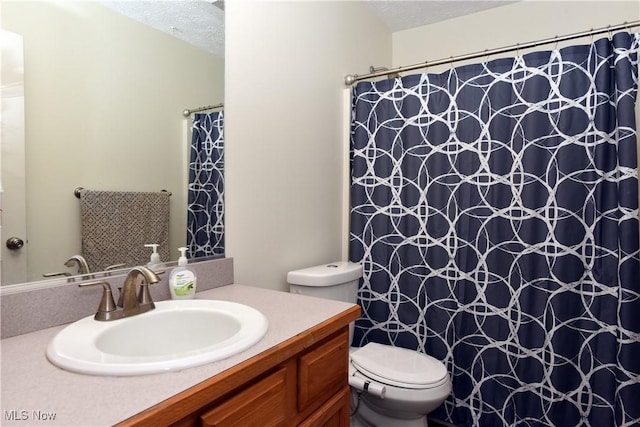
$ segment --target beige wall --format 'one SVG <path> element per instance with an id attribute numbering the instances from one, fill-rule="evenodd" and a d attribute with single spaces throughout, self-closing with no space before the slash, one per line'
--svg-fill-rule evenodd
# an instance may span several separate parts
<path id="1" fill-rule="evenodd" d="M 639 2 L 635 1 L 582 2 L 527 1 L 424 27 L 390 34 L 357 2 L 228 2 L 226 13 L 226 120 L 227 192 L 226 197 L 227 255 L 234 257 L 235 282 L 286 290 L 286 271 L 340 259 L 342 201 L 341 197 L 342 149 L 341 125 L 344 108 L 340 98 L 345 74 L 365 74 L 370 65 L 395 67 L 600 27 L 640 18 Z"/>
<path id="2" fill-rule="evenodd" d="M 177 260 L 177 246 L 182 245 L 186 236 L 184 121 L 181 111 L 185 108 L 217 103 L 223 101 L 223 60 L 167 35 L 124 17 L 94 2 L 48 2 L 2 2 L 1 27 L 24 36 L 26 141 L 27 159 L 27 195 L 30 280 L 38 280 L 43 272 L 68 270 L 62 265 L 70 255 L 80 253 L 80 236 L 79 201 L 72 195 L 75 188 L 151 191 L 165 189 L 173 193 L 171 204 L 171 255 Z"/>
<path id="3" fill-rule="evenodd" d="M 235 282 L 276 289 L 286 290 L 286 272 L 292 270 L 341 259 L 342 181 L 342 130 L 344 75 L 355 72 L 365 73 L 372 64 L 390 63 L 391 59 L 391 34 L 358 2 L 269 2 L 234 1 L 226 3 L 226 120 L 225 124 L 226 186 L 226 230 L 227 256 L 234 257 Z"/>
<path id="4" fill-rule="evenodd" d="M 640 11 L 637 1 L 579 2 L 527 1 L 436 24 L 391 34 L 358 2 L 263 2 L 238 0 L 226 4 L 226 188 L 227 255 L 235 258 L 235 282 L 286 290 L 285 274 L 290 270 L 340 259 L 342 237 L 343 135 L 343 81 L 345 74 L 365 73 L 371 65 L 400 66 L 638 19 Z M 32 96 L 45 86 L 57 89 L 26 106 L 29 153 L 38 152 L 39 169 L 48 171 L 46 178 L 29 177 L 29 208 L 48 215 L 30 228 L 30 239 L 51 241 L 39 260 L 49 270 L 59 269 L 62 262 L 51 255 L 79 252 L 77 232 L 63 225 L 70 219 L 77 224 L 78 202 L 71 194 L 74 187 L 101 188 L 107 185 L 129 190 L 133 180 L 146 190 L 165 188 L 178 194 L 182 178 L 168 160 L 182 155 L 173 143 L 184 136 L 180 109 L 220 101 L 223 85 L 215 81 L 222 63 L 193 66 L 203 53 L 161 34 L 151 34 L 90 2 L 38 7 L 36 16 L 22 15 L 25 6 L 18 2 L 2 3 L 2 26 L 24 35 Z M 66 44 L 83 49 L 81 54 L 65 57 L 67 51 L 53 48 L 43 34 L 67 37 Z M 96 46 L 106 44 L 111 53 L 123 51 L 138 65 L 115 63 L 110 53 L 95 57 Z M 113 156 L 97 148 L 97 142 L 105 140 L 123 150 L 135 147 L 132 156 Z M 59 168 L 57 164 L 68 158 L 95 166 L 88 173 L 70 167 Z M 160 48 L 140 48 L 141 39 L 157 38 L 163 53 L 150 56 Z M 119 30 L 106 39 L 99 30 L 116 20 Z M 98 27 L 85 25 L 83 18 L 99 13 Z M 94 72 L 107 77 L 110 83 L 96 86 Z M 117 104 L 116 113 L 106 113 L 105 104 Z M 159 178 L 145 180 L 153 170 L 163 171 Z M 184 225 L 171 227 L 181 240 Z M 63 183 L 59 190 L 50 187 L 50 180 Z M 108 167 L 97 163 L 97 157 L 109 159 Z M 69 61 L 75 64 L 69 69 L 58 66 Z M 97 99 L 103 102 L 94 108 L 86 108 Z M 32 139 L 44 144 L 33 150 Z M 178 197 L 172 199 L 174 214 Z M 77 38 L 78 31 L 88 32 Z"/>
<path id="5" fill-rule="evenodd" d="M 640 19 L 640 0 L 613 1 L 567 1 L 525 0 L 509 5 L 495 8 L 474 14 L 413 29 L 393 33 L 393 67 L 403 66 L 496 48 L 585 31 L 594 28 L 599 28 Z M 427 70 L 434 73 L 444 68 L 442 67 Z M 554 49 L 553 45 L 546 47 L 539 47 L 534 49 Z M 509 53 L 501 56 L 512 56 L 516 53 Z M 564 43 L 573 44 L 580 42 L 573 41 Z"/>

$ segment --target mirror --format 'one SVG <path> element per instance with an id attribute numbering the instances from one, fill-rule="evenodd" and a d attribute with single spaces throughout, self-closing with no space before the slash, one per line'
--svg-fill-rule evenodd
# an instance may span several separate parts
<path id="1" fill-rule="evenodd" d="M 171 24 L 166 33 L 125 16 L 97 2 L 33 1 L 33 2 L 2 2 L 1 29 L 22 35 L 24 51 L 25 190 L 27 237 L 25 247 L 27 251 L 26 280 L 3 281 L 2 285 L 43 280 L 43 274 L 64 271 L 76 274 L 75 267 L 65 267 L 65 261 L 81 251 L 80 203 L 73 191 L 79 187 L 95 190 L 131 191 L 170 191 L 170 199 L 169 258 L 161 261 L 177 260 L 177 247 L 185 245 L 188 171 L 191 120 L 182 115 L 183 110 L 222 103 L 224 96 L 224 58 L 187 43 L 173 36 L 184 36 L 186 25 L 200 25 L 204 22 Z M 172 8 L 183 6 L 188 17 L 202 21 L 204 15 L 193 11 L 194 4 L 211 9 L 211 15 L 223 24 L 224 13 L 210 2 L 144 2 L 111 2 L 136 4 L 145 12 L 151 8 L 170 9 L 170 15 L 179 20 L 180 14 Z M 11 259 L 3 255 L 3 274 Z M 11 191 L 10 184 L 3 179 L 5 194 Z M 211 31 L 204 37 L 213 37 Z"/>

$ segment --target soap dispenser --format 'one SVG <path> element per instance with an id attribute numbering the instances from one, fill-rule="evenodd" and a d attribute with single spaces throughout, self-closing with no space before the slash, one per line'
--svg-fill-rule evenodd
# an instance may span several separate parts
<path id="1" fill-rule="evenodd" d="M 143 246 L 152 248 L 152 252 L 150 258 L 150 260 L 147 266 L 152 267 L 157 265 L 161 263 L 160 257 L 158 252 L 157 252 L 159 245 L 160 244 L 146 244 Z"/>
<path id="2" fill-rule="evenodd" d="M 186 247 L 181 247 L 177 249 L 180 251 L 180 256 L 178 260 L 178 266 L 171 271 L 169 282 L 170 291 L 172 299 L 187 299 L 194 298 L 196 289 L 196 273 L 187 268 Z"/>

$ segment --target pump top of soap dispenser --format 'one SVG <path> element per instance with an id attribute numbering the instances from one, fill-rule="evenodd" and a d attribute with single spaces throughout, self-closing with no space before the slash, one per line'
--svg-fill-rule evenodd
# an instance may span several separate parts
<path id="1" fill-rule="evenodd" d="M 151 247 L 153 251 L 151 254 L 150 258 L 150 262 L 147 264 L 150 266 L 156 265 L 160 263 L 161 263 L 160 257 L 157 251 L 159 246 L 159 244 L 146 244 L 143 246 L 147 247 Z"/>
<path id="2" fill-rule="evenodd" d="M 180 256 L 178 260 L 178 266 L 182 267 L 187 265 L 187 261 L 186 254 L 187 248 L 185 247 L 179 247 L 178 250 L 180 252 Z"/>

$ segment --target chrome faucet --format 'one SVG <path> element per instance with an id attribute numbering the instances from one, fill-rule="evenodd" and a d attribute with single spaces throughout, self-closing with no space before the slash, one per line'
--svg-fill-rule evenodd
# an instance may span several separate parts
<path id="1" fill-rule="evenodd" d="M 77 269 L 78 274 L 89 274 L 90 272 L 87 261 L 80 255 L 74 255 L 69 258 L 64 264 L 65 266 L 70 267 L 77 265 L 78 271 Z"/>
<path id="2" fill-rule="evenodd" d="M 155 305 L 152 300 L 148 288 L 149 285 L 154 284 L 160 281 L 158 274 L 145 267 L 141 266 L 132 268 L 126 277 L 123 289 L 121 294 L 122 308 L 118 309 L 119 306 L 114 301 L 110 284 L 104 281 L 98 282 L 82 283 L 77 286 L 83 287 L 99 285 L 103 287 L 103 293 L 99 308 L 94 318 L 100 321 L 109 321 L 132 316 L 146 312 L 154 309 Z M 140 286 L 140 290 L 136 294 L 136 280 L 139 274 L 143 276 L 143 281 Z"/>

